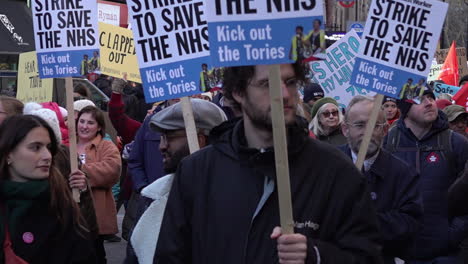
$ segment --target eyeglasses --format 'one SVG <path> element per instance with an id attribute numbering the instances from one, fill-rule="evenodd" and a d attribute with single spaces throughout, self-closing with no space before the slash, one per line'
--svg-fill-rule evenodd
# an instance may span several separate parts
<path id="1" fill-rule="evenodd" d="M 367 124 L 367 122 L 359 122 L 355 123 L 345 123 L 349 126 L 357 130 L 362 130 L 366 128 Z M 381 130 L 388 124 L 386 123 L 376 123 L 374 129 L 375 130 Z"/>
<path id="2" fill-rule="evenodd" d="M 185 138 L 186 136 L 185 132 L 184 134 L 162 134 L 160 138 L 162 143 L 168 143 L 177 138 Z"/>
<path id="3" fill-rule="evenodd" d="M 336 109 L 335 111 L 331 111 L 330 113 L 330 111 L 322 112 L 321 114 L 323 118 L 326 118 L 331 116 L 336 117 L 337 117 L 339 113 Z"/>
<path id="4" fill-rule="evenodd" d="M 298 88 L 299 86 L 299 80 L 295 78 L 291 78 L 284 81 L 282 81 L 287 88 Z M 253 87 L 254 86 L 265 89 L 269 89 L 269 83 L 268 79 L 265 79 L 252 83 Z"/>

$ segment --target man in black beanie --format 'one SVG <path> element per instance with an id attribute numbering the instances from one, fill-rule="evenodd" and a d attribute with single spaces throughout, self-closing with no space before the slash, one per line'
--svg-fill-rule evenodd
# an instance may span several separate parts
<path id="1" fill-rule="evenodd" d="M 312 108 L 315 102 L 320 99 L 324 97 L 324 92 L 320 85 L 316 83 L 308 83 L 304 88 L 304 95 L 303 100 L 304 104 L 306 104 L 311 108 Z"/>
<path id="2" fill-rule="evenodd" d="M 460 250 L 460 244 L 464 238 L 468 236 L 468 216 L 449 218 L 447 207 L 448 202 L 447 197 L 448 188 L 464 170 L 464 165 L 468 158 L 468 141 L 462 136 L 450 130 L 446 115 L 437 109 L 435 102 L 435 97 L 431 90 L 425 90 L 421 97 L 412 100 L 404 99 L 399 101 L 399 106 L 401 113 L 401 118 L 397 121 L 397 125 L 391 129 L 384 143 L 385 148 L 414 167 L 420 175 L 420 186 L 423 199 L 425 213 L 423 219 L 423 225 L 420 233 L 408 247 L 408 253 L 405 258 L 406 264 L 455 263 Z"/>

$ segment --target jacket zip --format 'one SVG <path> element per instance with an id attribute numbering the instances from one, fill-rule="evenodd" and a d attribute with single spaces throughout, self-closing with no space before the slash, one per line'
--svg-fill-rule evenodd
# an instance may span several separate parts
<path id="1" fill-rule="evenodd" d="M 275 183 L 273 179 L 271 179 L 267 176 L 265 176 L 263 193 L 261 198 L 258 204 L 257 205 L 256 209 L 250 223 L 245 242 L 244 251 L 244 264 L 247 264 L 247 251 L 249 239 L 249 237 L 255 218 L 259 213 L 265 204 L 266 202 L 273 192 L 275 187 Z"/>

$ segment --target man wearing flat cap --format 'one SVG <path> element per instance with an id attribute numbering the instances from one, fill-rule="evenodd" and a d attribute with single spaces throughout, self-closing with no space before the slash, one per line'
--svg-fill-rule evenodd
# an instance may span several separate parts
<path id="1" fill-rule="evenodd" d="M 133 247 L 134 255 L 130 251 L 127 256 L 125 263 L 152 263 L 159 235 L 162 219 L 174 176 L 178 166 L 182 159 L 190 155 L 184 121 L 182 107 L 181 103 L 177 103 L 162 110 L 154 115 L 150 120 L 149 125 L 151 129 L 160 133 L 161 137 L 159 148 L 163 157 L 163 165 L 164 171 L 167 175 L 157 180 L 143 189 L 141 195 L 152 201 L 134 228 L 133 233 L 130 239 L 131 246 Z M 202 148 L 208 145 L 208 135 L 212 129 L 228 119 L 220 107 L 214 104 L 205 100 L 199 99 L 191 99 L 191 101 L 199 145 Z"/>
<path id="2" fill-rule="evenodd" d="M 299 100 L 298 89 L 305 79 L 304 68 L 300 63 L 292 64 L 281 64 L 279 76 L 284 106 L 283 112 L 286 126 L 291 189 L 292 208 L 294 217 L 294 234 L 284 234 L 281 229 L 275 165 L 271 112 L 268 84 L 268 65 L 233 67 L 225 68 L 222 93 L 242 111 L 242 118 L 231 120 L 217 127 L 210 134 L 211 145 L 193 154 L 181 161 L 174 180 L 161 226 L 157 249 L 152 263 L 177 264 L 237 264 L 241 263 L 324 264 L 381 264 L 378 240 L 378 225 L 371 199 L 367 191 L 365 180 L 353 164 L 337 149 L 310 138 L 306 123 L 296 115 Z"/>

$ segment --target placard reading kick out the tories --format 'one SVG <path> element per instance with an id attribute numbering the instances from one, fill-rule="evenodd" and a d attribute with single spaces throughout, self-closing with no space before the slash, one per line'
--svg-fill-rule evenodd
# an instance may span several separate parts
<path id="1" fill-rule="evenodd" d="M 205 18 L 205 11 L 202 0 L 160 0 L 156 1 L 140 0 L 128 0 L 134 38 L 146 102 L 153 102 L 193 95 L 201 92 L 201 75 L 208 66 L 209 58 L 209 50 L 207 22 Z"/>
<path id="2" fill-rule="evenodd" d="M 33 23 L 35 35 L 35 40 L 39 69 L 39 74 L 40 78 L 46 78 L 65 77 L 85 75 L 94 71 L 98 70 L 99 50 L 97 22 L 97 7 L 96 0 L 69 0 L 65 1 L 49 0 L 34 0 L 32 3 Z"/>
<path id="3" fill-rule="evenodd" d="M 321 51 L 320 39 L 323 35 L 323 4 L 321 0 L 211 0 L 206 3 L 211 54 L 214 66 L 233 66 L 290 63 L 298 59 L 298 54 L 302 54 L 306 50 L 312 54 Z"/>

